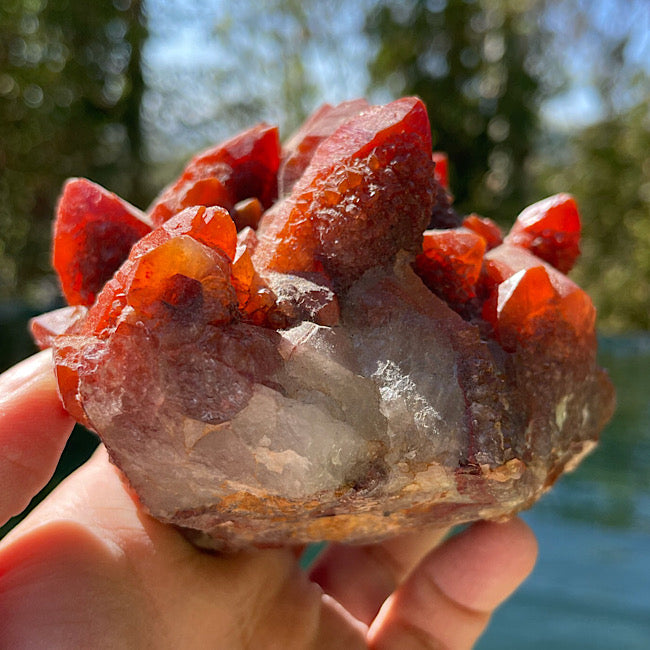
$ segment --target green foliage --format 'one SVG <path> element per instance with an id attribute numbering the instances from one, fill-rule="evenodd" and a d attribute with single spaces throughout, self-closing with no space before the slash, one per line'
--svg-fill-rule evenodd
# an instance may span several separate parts
<path id="1" fill-rule="evenodd" d="M 573 277 L 590 293 L 598 308 L 600 326 L 609 331 L 650 328 L 650 78 L 637 82 L 645 84 L 647 91 L 644 99 L 637 104 L 575 133 L 570 140 L 571 161 L 560 173 L 546 169 L 545 186 L 551 193 L 569 187 L 580 205 L 583 223 L 583 252 Z"/>
<path id="2" fill-rule="evenodd" d="M 436 2 L 383 0 L 377 4 L 366 25 L 367 32 L 378 45 L 377 53 L 370 65 L 373 86 L 388 86 L 395 96 L 410 94 L 419 95 L 428 105 L 435 147 L 449 153 L 452 185 L 459 208 L 467 212 L 475 211 L 508 223 L 531 198 L 527 163 L 537 135 L 539 102 L 549 90 L 542 74 L 534 74 L 546 36 L 538 21 L 541 10 L 540 2 L 512 3 L 495 0 L 440 0 Z"/>
<path id="3" fill-rule="evenodd" d="M 141 199 L 138 174 L 140 143 L 139 110 L 143 86 L 138 55 L 146 32 L 139 21 L 139 2 L 124 0 L 108 3 L 47 2 L 43 0 L 9 0 L 0 7 L 0 298 L 37 291 L 42 279 L 51 277 L 48 250 L 53 207 L 62 182 L 68 176 L 85 175 L 134 200 Z"/>
<path id="4" fill-rule="evenodd" d="M 571 191 L 576 197 L 581 210 L 583 224 L 582 255 L 573 276 L 591 295 L 598 309 L 599 326 L 605 331 L 650 330 L 650 79 L 648 64 L 647 26 L 648 6 L 646 0 L 630 0 L 623 5 L 619 3 L 604 3 L 597 12 L 591 11 L 592 5 L 584 0 L 566 4 L 558 0 L 553 7 L 557 42 L 567 42 L 566 66 L 579 76 L 575 83 L 589 86 L 595 99 L 599 117 L 587 126 L 560 133 L 560 140 L 555 147 L 540 147 L 539 156 L 542 161 L 538 184 L 541 192 Z"/>

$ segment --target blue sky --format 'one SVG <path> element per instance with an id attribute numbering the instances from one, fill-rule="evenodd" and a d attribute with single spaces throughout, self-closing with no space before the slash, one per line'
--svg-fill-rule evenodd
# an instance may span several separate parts
<path id="1" fill-rule="evenodd" d="M 189 151 L 211 139 L 220 138 L 250 122 L 242 111 L 240 124 L 228 123 L 220 133 L 215 107 L 218 103 L 235 105 L 233 120 L 237 121 L 236 105 L 249 82 L 248 96 L 264 103 L 264 119 L 282 125 L 286 111 L 276 80 L 284 58 L 294 56 L 299 45 L 306 74 L 317 85 L 312 104 L 332 103 L 367 94 L 367 64 L 373 53 L 372 46 L 363 33 L 364 12 L 375 3 L 369 0 L 352 3 L 335 0 L 311 3 L 306 21 L 319 37 L 311 40 L 276 12 L 264 14 L 259 9 L 273 4 L 252 0 L 241 0 L 237 3 L 220 0 L 208 0 L 196 4 L 189 0 L 145 0 L 150 37 L 144 51 L 145 70 L 152 85 L 163 91 L 150 94 L 144 109 L 157 117 L 151 126 L 153 143 L 160 141 L 154 134 L 155 129 L 174 137 L 174 129 L 182 129 L 182 138 L 196 139 L 185 143 Z M 650 72 L 650 0 L 558 0 L 550 5 L 545 26 L 556 34 L 556 44 L 569 80 L 568 86 L 562 93 L 542 106 L 542 115 L 552 129 L 572 129 L 593 122 L 602 116 L 602 107 L 593 82 L 596 77 L 605 73 L 599 53 L 603 41 L 623 33 L 631 34 L 625 56 Z M 182 95 L 183 83 L 189 75 L 200 81 L 192 87 L 191 97 Z M 590 12 L 590 25 L 582 26 L 575 11 Z M 273 38 L 279 33 L 287 35 L 281 43 Z M 378 93 L 373 99 L 377 101 L 389 98 Z M 153 150 L 153 157 L 164 157 L 164 153 Z M 210 122 L 214 125 L 208 134 L 205 129 Z M 240 78 L 246 69 L 249 73 L 246 79 Z M 344 6 L 346 11 L 337 11 L 338 6 Z"/>

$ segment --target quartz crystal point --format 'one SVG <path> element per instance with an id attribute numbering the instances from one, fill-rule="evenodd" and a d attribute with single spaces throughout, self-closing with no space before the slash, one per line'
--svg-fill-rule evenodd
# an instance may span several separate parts
<path id="1" fill-rule="evenodd" d="M 504 242 L 496 224 L 472 214 L 462 223 L 452 208 L 439 154 L 432 159 L 429 122 L 422 102 L 406 97 L 382 107 L 360 100 L 318 110 L 278 153 L 277 132 L 264 124 L 198 156 L 149 209 L 154 229 L 142 228 L 141 238 L 109 273 L 99 258 L 87 275 L 108 279 L 92 306 L 65 309 L 36 319 L 31 328 L 40 346 L 52 345 L 60 393 L 69 413 L 98 433 L 145 508 L 159 520 L 176 525 L 200 546 L 225 549 L 334 540 L 368 543 L 424 526 L 443 527 L 480 518 L 503 519 L 530 505 L 594 446 L 600 431 L 612 414 L 615 395 L 606 374 L 596 366 L 595 312 L 588 296 L 563 274 L 577 255 L 577 209 L 568 195 L 555 196 L 524 211 Z M 59 273 L 66 296 L 74 293 L 72 275 Z M 57 226 L 58 247 L 68 247 L 65 230 Z"/>

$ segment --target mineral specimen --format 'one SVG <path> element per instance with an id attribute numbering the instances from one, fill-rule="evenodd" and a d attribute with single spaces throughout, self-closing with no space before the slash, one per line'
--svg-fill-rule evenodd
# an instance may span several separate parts
<path id="1" fill-rule="evenodd" d="M 54 250 L 55 267 L 71 307 L 35 319 L 32 332 L 42 346 L 52 346 L 60 393 L 69 412 L 97 433 L 150 514 L 180 528 L 198 544 L 217 549 L 328 541 L 370 542 L 426 525 L 443 526 L 480 518 L 501 519 L 527 507 L 590 450 L 613 411 L 614 393 L 606 374 L 596 366 L 595 312 L 589 297 L 565 275 L 577 257 L 580 222 L 574 200 L 563 194 L 523 210 L 505 241 L 495 223 L 472 214 L 463 219 L 453 210 L 444 155 L 431 153 L 430 127 L 424 105 L 417 98 L 404 98 L 381 107 L 360 100 L 321 108 L 280 148 L 276 129 L 261 124 L 193 159 L 177 181 L 162 193 L 145 214 L 85 180 L 68 183 L 58 205 Z"/>

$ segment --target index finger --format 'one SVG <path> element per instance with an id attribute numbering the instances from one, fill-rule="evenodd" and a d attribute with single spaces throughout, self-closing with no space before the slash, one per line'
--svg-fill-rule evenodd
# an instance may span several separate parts
<path id="1" fill-rule="evenodd" d="M 370 628 L 368 635 L 369 647 L 375 650 L 442 647 L 452 649 L 471 648 L 485 628 L 493 611 L 524 581 L 533 568 L 537 553 L 537 545 L 533 532 L 521 519 L 514 518 L 504 523 L 482 521 L 475 523 L 430 553 L 411 574 L 407 580 L 388 598 Z"/>
<path id="2" fill-rule="evenodd" d="M 0 375 L 0 525 L 23 510 L 34 496 L 45 486 L 53 474 L 60 456 L 74 424 L 73 420 L 64 409 L 57 392 L 50 350 L 45 350 L 27 359 Z"/>

